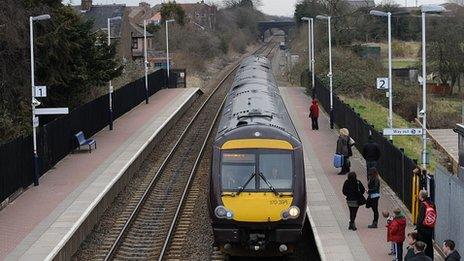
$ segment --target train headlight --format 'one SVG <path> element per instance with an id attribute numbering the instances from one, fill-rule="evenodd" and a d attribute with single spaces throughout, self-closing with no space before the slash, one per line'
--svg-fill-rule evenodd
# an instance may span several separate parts
<path id="1" fill-rule="evenodd" d="M 296 206 L 291 206 L 289 209 L 283 212 L 282 213 L 282 219 L 286 220 L 289 219 L 296 219 L 300 214 L 300 209 Z"/>
<path id="2" fill-rule="evenodd" d="M 288 211 L 290 217 L 292 218 L 296 218 L 298 217 L 300 213 L 300 209 L 296 206 L 291 206 Z"/>
<path id="3" fill-rule="evenodd" d="M 217 206 L 214 212 L 217 218 L 224 219 L 224 218 L 228 219 L 232 219 L 233 217 L 233 212 L 227 209 L 223 206 Z"/>

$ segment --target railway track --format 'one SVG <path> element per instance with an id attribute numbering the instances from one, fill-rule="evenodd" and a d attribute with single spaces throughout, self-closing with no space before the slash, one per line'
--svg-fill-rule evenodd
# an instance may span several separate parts
<path id="1" fill-rule="evenodd" d="M 191 220 L 189 215 L 194 209 L 196 199 L 199 193 L 199 184 L 193 183 L 195 172 L 215 123 L 226 94 L 229 89 L 225 86 L 230 77 L 238 66 L 237 64 L 223 79 L 210 94 L 178 139 L 166 158 L 151 179 L 146 179 L 146 184 L 140 184 L 139 188 L 133 195 L 122 213 L 119 213 L 108 235 L 117 238 L 112 244 L 100 244 L 98 251 L 93 255 L 95 259 L 103 260 L 148 259 L 178 259 L 182 251 L 183 242 Z M 267 56 L 271 53 L 274 47 L 267 45 L 260 47 L 256 52 Z"/>

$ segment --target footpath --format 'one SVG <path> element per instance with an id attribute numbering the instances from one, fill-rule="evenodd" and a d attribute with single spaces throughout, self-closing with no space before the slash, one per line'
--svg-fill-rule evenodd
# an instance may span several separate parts
<path id="1" fill-rule="evenodd" d="M 387 255 L 390 251 L 390 245 L 387 241 L 386 219 L 380 214 L 378 229 L 370 229 L 366 226 L 372 223 L 373 215 L 372 210 L 360 206 L 356 220 L 357 231 L 348 230 L 349 213 L 345 197 L 342 193 L 342 186 L 347 177 L 338 175 L 339 169 L 335 169 L 332 164 L 333 155 L 335 151 L 338 134 L 338 129 L 330 129 L 328 116 L 321 107 L 321 114 L 319 120 L 319 131 L 311 131 L 311 123 L 308 117 L 311 98 L 306 95 L 304 88 L 296 87 L 280 88 L 281 93 L 288 110 L 303 143 L 305 156 L 308 196 L 308 205 L 316 238 L 325 260 L 366 260 L 383 261 L 392 260 L 392 256 Z M 400 207 L 408 217 L 406 234 L 413 231 L 414 227 L 411 221 L 410 214 L 400 200 L 385 182 L 381 181 L 381 198 L 379 204 L 379 212 L 386 210 L 392 213 L 394 208 Z M 367 189 L 367 179 L 365 162 L 360 153 L 353 148 L 354 155 L 351 159 L 351 171 L 356 172 L 359 179 Z M 436 256 L 435 260 L 443 260 Z M 406 250 L 406 241 L 403 246 Z"/>

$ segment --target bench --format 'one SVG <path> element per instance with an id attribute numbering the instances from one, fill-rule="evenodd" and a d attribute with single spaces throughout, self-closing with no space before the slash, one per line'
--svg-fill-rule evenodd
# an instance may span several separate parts
<path id="1" fill-rule="evenodd" d="M 91 153 L 92 147 L 93 144 L 95 149 L 96 149 L 96 141 L 92 139 L 86 139 L 83 132 L 81 131 L 76 134 L 75 135 L 75 136 L 77 140 L 78 146 L 78 150 L 81 150 L 81 146 L 88 146 L 89 153 Z"/>

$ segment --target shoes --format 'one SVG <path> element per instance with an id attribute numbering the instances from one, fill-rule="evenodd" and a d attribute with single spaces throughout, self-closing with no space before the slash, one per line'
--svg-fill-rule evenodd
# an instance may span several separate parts
<path id="1" fill-rule="evenodd" d="M 352 223 L 351 221 L 349 224 L 349 228 L 347 229 L 351 230 L 356 231 L 357 229 L 354 222 Z"/>
<path id="2" fill-rule="evenodd" d="M 336 175 L 345 175 L 347 173 L 345 172 L 340 172 Z"/>
<path id="3" fill-rule="evenodd" d="M 378 226 L 377 222 L 374 221 L 371 225 L 368 225 L 368 228 L 374 229 L 379 227 Z"/>

